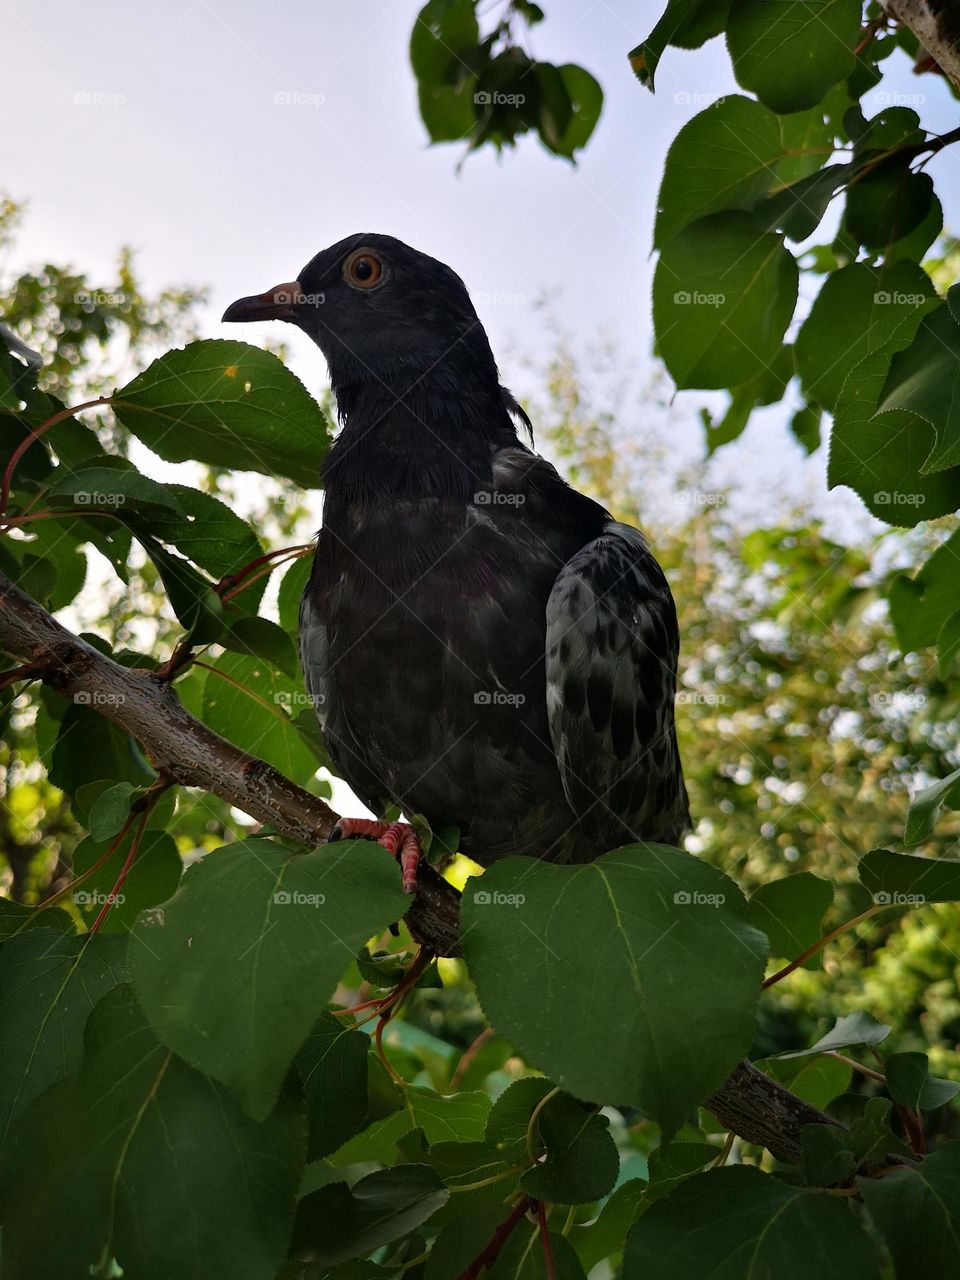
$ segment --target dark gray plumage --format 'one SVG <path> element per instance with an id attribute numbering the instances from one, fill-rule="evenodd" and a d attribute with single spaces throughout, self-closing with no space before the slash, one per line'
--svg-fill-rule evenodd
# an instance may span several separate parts
<path id="1" fill-rule="evenodd" d="M 232 305 L 223 319 L 283 318 L 313 336 L 326 356 L 343 426 L 328 458 L 323 523 L 301 613 L 301 653 L 308 688 L 315 697 L 323 735 L 337 767 L 366 805 L 379 814 L 391 804 L 461 828 L 463 852 L 483 864 L 515 852 L 562 861 L 585 861 L 632 839 L 678 842 L 689 820 L 674 725 L 678 631 L 674 603 L 664 575 L 639 533 L 572 488 L 518 437 L 517 422 L 526 418 L 500 382 L 491 350 L 463 283 L 451 269 L 388 236 L 365 234 L 348 238 L 316 256 L 293 283 Z"/>

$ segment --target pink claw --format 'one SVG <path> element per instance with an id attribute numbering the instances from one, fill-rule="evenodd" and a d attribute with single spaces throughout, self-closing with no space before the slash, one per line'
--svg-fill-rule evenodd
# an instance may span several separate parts
<path id="1" fill-rule="evenodd" d="M 333 835 L 334 839 L 358 838 L 375 840 L 400 861 L 403 891 L 411 895 L 416 891 L 417 871 L 422 852 L 419 835 L 414 827 L 409 824 L 401 822 L 388 823 L 376 820 L 341 818 L 336 825 Z"/>

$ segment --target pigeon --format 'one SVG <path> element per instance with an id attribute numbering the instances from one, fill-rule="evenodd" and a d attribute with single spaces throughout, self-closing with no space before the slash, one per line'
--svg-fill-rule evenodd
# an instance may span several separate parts
<path id="1" fill-rule="evenodd" d="M 665 576 L 640 531 L 616 521 L 602 505 L 567 484 L 552 464 L 534 451 L 529 418 L 501 381 L 489 342 L 462 280 L 450 267 L 386 234 L 351 235 L 316 255 L 293 281 L 231 304 L 223 321 L 284 320 L 310 335 L 326 358 L 341 427 L 325 461 L 322 526 L 300 612 L 300 650 L 305 679 L 334 766 L 371 812 L 425 818 L 431 830 L 458 828 L 458 850 L 484 867 L 507 855 L 527 855 L 561 863 L 584 863 L 636 840 L 677 845 L 689 825 L 689 810 L 676 737 L 674 711 L 679 635 L 675 605 Z M 415 890 L 421 824 L 343 818 L 336 835 L 377 839 L 400 858 L 404 889 Z"/>

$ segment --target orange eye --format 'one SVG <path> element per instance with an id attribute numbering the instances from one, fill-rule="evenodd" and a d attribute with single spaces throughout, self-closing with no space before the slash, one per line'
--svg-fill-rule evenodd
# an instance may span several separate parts
<path id="1" fill-rule="evenodd" d="M 344 263 L 343 274 L 348 283 L 360 289 L 370 289 L 374 287 L 380 282 L 383 272 L 382 262 L 370 249 L 358 249 L 351 254 Z"/>

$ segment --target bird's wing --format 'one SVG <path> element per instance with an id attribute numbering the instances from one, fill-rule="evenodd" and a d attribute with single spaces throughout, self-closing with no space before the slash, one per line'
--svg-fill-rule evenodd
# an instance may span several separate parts
<path id="1" fill-rule="evenodd" d="M 611 521 L 602 534 L 578 551 L 560 571 L 547 602 L 546 661 L 548 722 L 566 796 L 582 827 L 608 848 L 637 837 L 676 843 L 687 824 L 687 806 L 674 730 L 674 702 L 679 639 L 675 605 L 662 571 L 637 530 Z"/>
<path id="2" fill-rule="evenodd" d="M 335 683 L 331 676 L 328 630 L 313 593 L 309 587 L 302 596 L 299 614 L 299 636 L 301 663 L 308 694 L 316 712 L 321 730 L 326 736 L 329 725 L 335 732 L 340 715 L 340 710 Z"/>
<path id="3" fill-rule="evenodd" d="M 370 771 L 366 755 L 353 733 L 339 694 L 332 655 L 328 612 L 336 603 L 330 599 L 330 588 L 315 564 L 314 572 L 301 599 L 299 618 L 300 656 L 306 687 L 318 719 L 325 745 L 341 776 L 345 777 L 358 797 L 372 812 L 379 814 L 384 811 L 389 800 L 382 786 Z M 340 588 L 335 585 L 332 589 L 335 593 Z"/>

